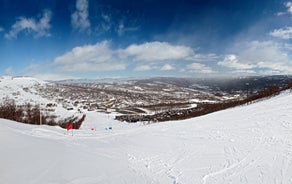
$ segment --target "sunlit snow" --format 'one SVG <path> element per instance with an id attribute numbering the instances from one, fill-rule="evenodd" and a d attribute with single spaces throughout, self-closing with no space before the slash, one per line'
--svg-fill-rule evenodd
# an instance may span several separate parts
<path id="1" fill-rule="evenodd" d="M 248 183 L 252 184 L 283 183 L 292 183 L 292 94 L 288 91 L 276 97 L 249 105 L 230 109 L 187 120 L 152 124 L 145 126 L 137 124 L 128 124 L 115 121 L 113 116 L 94 112 L 88 112 L 87 117 L 80 130 L 74 130 L 73 133 L 57 127 L 27 125 L 0 119 L 0 173 L 1 183 L 12 183 L 16 184 L 31 183 L 55 184 L 62 183 L 76 184 L 103 183 L 190 183 L 201 184 Z"/>

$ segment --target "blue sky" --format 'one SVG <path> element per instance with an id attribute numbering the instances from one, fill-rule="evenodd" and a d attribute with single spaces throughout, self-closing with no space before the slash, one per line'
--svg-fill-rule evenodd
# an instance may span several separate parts
<path id="1" fill-rule="evenodd" d="M 53 80 L 72 78 L 132 77 L 162 76 L 195 77 L 262 75 L 292 74 L 292 1 L 270 0 L 261 1 L 247 0 L 183 0 L 177 1 L 155 0 L 61 0 L 0 0 L 0 52 L 1 56 L 0 75 L 24 75 Z"/>

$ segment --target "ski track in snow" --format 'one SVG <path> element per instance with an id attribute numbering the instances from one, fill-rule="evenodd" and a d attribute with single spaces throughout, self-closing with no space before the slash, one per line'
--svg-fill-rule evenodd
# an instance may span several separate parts
<path id="1" fill-rule="evenodd" d="M 246 106 L 234 108 L 187 120 L 153 124 L 145 126 L 137 124 L 129 124 L 113 121 L 114 116 L 91 112 L 87 113 L 86 119 L 80 130 L 69 131 L 56 127 L 24 125 L 0 119 L 0 152 L 4 155 L 0 159 L 0 163 L 7 164 L 11 162 L 14 167 L 9 170 L 1 164 L 0 169 L 0 177 L 6 183 L 63 183 L 76 184 L 99 183 L 163 183 L 180 184 L 184 183 L 205 184 L 232 184 L 236 183 L 243 184 L 292 184 L 292 94 L 287 92 L 271 99 Z M 17 162 L 12 160 L 18 154 L 14 152 L 20 149 L 24 158 L 17 158 Z M 16 178 L 13 173 L 23 173 L 27 173 Z M 34 157 L 45 160 L 33 162 Z M 28 148 L 24 149 L 27 143 Z M 112 130 L 107 129 L 112 126 Z"/>

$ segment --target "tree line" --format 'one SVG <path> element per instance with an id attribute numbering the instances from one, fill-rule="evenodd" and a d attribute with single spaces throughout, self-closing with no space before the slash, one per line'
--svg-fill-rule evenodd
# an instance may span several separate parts
<path id="1" fill-rule="evenodd" d="M 56 121 L 57 117 L 46 112 L 41 111 L 40 106 L 38 105 L 33 105 L 29 103 L 25 103 L 24 105 L 16 105 L 16 104 L 14 99 L 10 99 L 6 96 L 0 105 L 0 118 L 11 120 L 22 123 L 29 124 L 40 125 L 40 124 L 52 126 L 59 126 L 65 129 L 68 123 L 72 123 L 73 125 L 73 129 L 79 129 L 82 123 L 85 119 L 85 113 L 81 118 L 75 117 L 70 117 L 62 120 Z"/>

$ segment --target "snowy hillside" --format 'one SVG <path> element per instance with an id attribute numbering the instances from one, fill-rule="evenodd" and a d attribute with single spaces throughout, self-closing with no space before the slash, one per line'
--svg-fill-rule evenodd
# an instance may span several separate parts
<path id="1" fill-rule="evenodd" d="M 60 184 L 64 183 L 73 184 L 118 183 L 159 183 L 212 184 L 243 183 L 258 184 L 283 183 L 288 184 L 292 183 L 292 93 L 285 92 L 280 95 L 268 100 L 249 105 L 226 110 L 188 120 L 154 124 L 146 126 L 122 123 L 113 120 L 112 115 L 101 114 L 94 112 L 88 112 L 86 120 L 80 130 L 74 130 L 73 135 L 58 127 L 36 126 L 22 124 L 0 119 L 0 173 L 1 183 L 26 184 Z M 112 130 L 107 129 L 112 126 Z"/>
<path id="2" fill-rule="evenodd" d="M 40 98 L 37 94 L 36 88 L 42 87 L 47 83 L 45 82 L 34 78 L 26 77 L 20 77 L 2 76 L 4 77 L 0 77 L 0 97 L 8 97 L 12 99 L 17 99 L 17 103 L 22 104 L 20 103 L 30 102 L 34 102 Z"/>
<path id="3" fill-rule="evenodd" d="M 49 88 L 51 88 L 55 85 L 35 78 L 29 77 L 20 77 L 2 76 L 0 79 L 0 105 L 8 105 L 4 103 L 8 100 L 9 101 L 13 100 L 17 107 L 25 106 L 26 104 L 30 104 L 33 106 L 40 106 L 41 113 L 48 116 L 52 115 L 57 118 L 53 119 L 57 122 L 66 118 L 74 116 L 77 117 L 82 116 L 82 114 L 78 112 L 76 108 L 69 111 L 67 108 L 70 107 L 65 104 L 59 101 L 57 97 L 52 92 L 44 91 Z M 46 97 L 51 94 L 51 98 Z"/>

